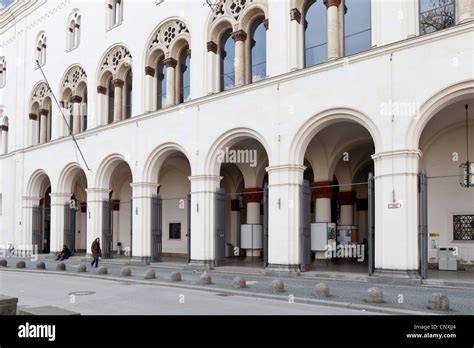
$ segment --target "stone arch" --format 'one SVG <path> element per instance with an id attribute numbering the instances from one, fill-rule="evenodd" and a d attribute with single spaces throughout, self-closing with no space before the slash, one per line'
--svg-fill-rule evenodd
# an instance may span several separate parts
<path id="1" fill-rule="evenodd" d="M 85 83 L 87 86 L 87 75 L 85 71 L 82 66 L 78 64 L 74 64 L 67 69 L 63 76 L 61 80 L 60 91 L 59 95 L 62 96 L 65 89 L 70 88 L 72 95 L 77 95 L 77 88 L 81 83 Z"/>
<path id="2" fill-rule="evenodd" d="M 190 164 L 189 156 L 187 152 L 183 147 L 178 144 L 174 143 L 166 143 L 161 145 L 152 152 L 146 160 L 143 172 L 142 177 L 145 182 L 153 183 L 157 183 L 157 181 L 160 170 L 167 159 L 170 155 L 177 152 L 183 154 Z"/>
<path id="3" fill-rule="evenodd" d="M 95 179 L 95 188 L 109 188 L 110 181 L 113 173 L 117 166 L 123 163 L 127 164 L 130 169 L 132 176 L 132 182 L 134 182 L 133 177 L 134 179 L 134 174 L 132 170 L 132 166 L 130 164 L 123 155 L 115 153 L 117 154 L 112 154 L 106 157 L 101 163 L 98 168 Z"/>
<path id="4" fill-rule="evenodd" d="M 83 174 L 85 178 L 85 183 L 84 187 L 87 187 L 87 177 L 81 165 L 75 162 L 72 162 L 65 166 L 61 173 L 60 173 L 57 186 L 58 192 L 65 193 L 73 193 L 73 188 L 74 182 L 79 175 Z"/>
<path id="5" fill-rule="evenodd" d="M 38 198 L 42 196 L 46 190 L 45 183 L 46 179 L 50 186 L 53 186 L 49 176 L 46 171 L 42 169 L 38 169 L 31 175 L 27 185 L 27 196 L 32 197 Z M 53 187 L 52 190 L 53 192 Z"/>
<path id="6" fill-rule="evenodd" d="M 303 164 L 305 153 L 310 142 L 319 131 L 332 124 L 344 121 L 352 122 L 360 125 L 366 129 L 370 134 L 375 145 L 376 153 L 382 146 L 382 142 L 379 130 L 373 121 L 368 117 L 362 113 L 353 109 L 345 108 L 335 108 L 326 110 L 314 116 L 303 124 L 296 133 L 290 146 L 289 159 L 289 163 Z"/>
<path id="7" fill-rule="evenodd" d="M 219 174 L 221 165 L 218 160 L 219 153 L 225 146 L 230 147 L 235 144 L 239 141 L 246 138 L 250 138 L 255 140 L 259 142 L 264 149 L 268 158 L 269 163 L 272 163 L 271 158 L 272 158 L 269 144 L 265 138 L 259 133 L 254 130 L 247 128 L 236 128 L 226 132 L 215 140 L 209 150 L 206 157 L 205 164 L 205 173 L 211 175 L 218 176 Z"/>
<path id="8" fill-rule="evenodd" d="M 474 96 L 474 80 L 470 79 L 453 84 L 434 94 L 423 103 L 416 118 L 412 120 L 407 133 L 407 144 L 409 149 L 418 149 L 421 136 L 428 122 L 440 111 L 447 106 L 462 100 L 470 96 Z"/>
<path id="9" fill-rule="evenodd" d="M 98 85 L 103 85 L 103 76 L 108 72 L 111 74 L 113 79 L 125 79 L 126 74 L 128 70 L 132 68 L 132 56 L 129 49 L 126 45 L 119 43 L 113 45 L 107 49 L 105 54 L 101 58 L 97 74 L 97 79 Z"/>

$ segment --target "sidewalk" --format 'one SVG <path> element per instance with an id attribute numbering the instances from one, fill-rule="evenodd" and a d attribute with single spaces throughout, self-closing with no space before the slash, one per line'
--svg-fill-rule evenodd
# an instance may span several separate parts
<path id="1" fill-rule="evenodd" d="M 327 277 L 323 279 L 318 272 L 308 272 L 299 277 L 278 277 L 284 281 L 286 292 L 277 295 L 272 292 L 271 283 L 276 277 L 263 275 L 263 269 L 251 268 L 224 267 L 210 272 L 213 284 L 205 286 L 199 285 L 198 280 L 202 272 L 194 270 L 184 269 L 184 263 L 171 263 L 146 265 L 134 263 L 128 266 L 128 260 L 101 260 L 100 266 L 107 266 L 109 274 L 105 275 L 97 275 L 97 269 L 90 269 L 90 262 L 81 261 L 82 257 L 73 257 L 65 262 L 67 269 L 62 272 L 56 271 L 57 262 L 50 257 L 42 257 L 38 260 L 46 263 L 46 270 L 36 270 L 36 262 L 24 259 L 8 258 L 8 267 L 4 268 L 0 267 L 0 271 L 38 272 L 59 274 L 78 277 L 96 277 L 124 282 L 144 283 L 165 286 L 193 288 L 201 290 L 218 292 L 224 294 L 238 294 L 249 296 L 272 298 L 289 301 L 293 298 L 295 302 L 301 302 L 323 304 L 348 308 L 357 308 L 363 310 L 402 314 L 438 314 L 427 309 L 428 299 L 432 293 L 439 292 L 446 294 L 449 298 L 451 311 L 446 314 L 474 314 L 474 288 L 457 288 L 447 287 L 441 288 L 428 285 L 420 285 L 374 284 L 366 280 L 362 274 L 350 275 L 341 275 L 337 278 Z M 378 286 L 384 293 L 384 304 L 368 304 L 364 301 L 368 288 Z M 331 298 L 317 298 L 312 295 L 312 291 L 315 285 L 323 280 L 331 289 Z M 238 274 L 247 280 L 248 287 L 244 289 L 233 289 L 233 280 Z M 181 272 L 184 281 L 177 283 L 173 283 L 169 280 L 170 274 L 175 271 Z M 152 267 L 156 273 L 156 280 L 144 280 L 144 272 Z M 132 271 L 132 277 L 121 277 L 120 270 L 124 267 L 129 267 Z M 88 273 L 77 273 L 78 264 L 85 264 L 88 269 Z M 26 261 L 26 269 L 16 269 L 15 264 L 20 260 Z"/>

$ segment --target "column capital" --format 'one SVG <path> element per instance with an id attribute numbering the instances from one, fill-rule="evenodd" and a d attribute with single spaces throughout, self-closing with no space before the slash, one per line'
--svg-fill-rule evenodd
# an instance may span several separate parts
<path id="1" fill-rule="evenodd" d="M 341 0 L 324 0 L 323 2 L 326 6 L 328 8 L 332 6 L 340 7 L 338 6 L 341 4 Z"/>
<path id="2" fill-rule="evenodd" d="M 333 183 L 330 181 L 321 181 L 317 182 L 313 183 L 312 191 L 313 199 L 324 198 L 332 198 L 333 194 L 333 186 L 332 188 Z"/>
<path id="3" fill-rule="evenodd" d="M 38 115 L 36 114 L 30 113 L 29 115 L 29 119 L 32 120 L 36 121 L 38 117 Z"/>
<path id="4" fill-rule="evenodd" d="M 216 54 L 217 54 L 218 50 L 218 46 L 215 42 L 211 41 L 210 41 L 208 42 L 207 43 L 207 50 L 208 52 L 212 52 Z"/>
<path id="5" fill-rule="evenodd" d="M 235 42 L 240 41 L 246 41 L 246 40 L 248 36 L 246 32 L 242 30 L 237 30 L 239 31 L 232 32 L 231 35 Z"/>
<path id="6" fill-rule="evenodd" d="M 40 109 L 39 112 L 40 115 L 43 116 L 48 116 L 49 112 L 49 110 L 45 109 Z"/>
<path id="7" fill-rule="evenodd" d="M 113 82 L 114 87 L 117 87 L 122 88 L 124 85 L 124 81 L 120 79 L 114 79 Z"/>
<path id="8" fill-rule="evenodd" d="M 81 103 L 82 101 L 82 97 L 81 97 L 78 95 L 74 95 L 71 99 L 72 102 L 75 103 Z"/>
<path id="9" fill-rule="evenodd" d="M 246 188 L 242 191 L 244 199 L 247 203 L 260 203 L 262 202 L 263 194 L 263 190 L 260 188 Z"/>
<path id="10" fill-rule="evenodd" d="M 145 75 L 153 77 L 155 76 L 155 70 L 154 68 L 150 66 L 146 66 L 145 69 Z"/>
<path id="11" fill-rule="evenodd" d="M 103 86 L 97 86 L 97 92 L 100 94 L 106 95 L 107 93 L 107 88 Z"/>
<path id="12" fill-rule="evenodd" d="M 382 160 L 387 158 L 396 157 L 412 158 L 419 159 L 422 157 L 422 152 L 418 149 L 399 149 L 401 150 L 388 151 L 376 153 L 371 156 L 374 161 Z"/>
<path id="13" fill-rule="evenodd" d="M 355 192 L 353 191 L 344 191 L 338 193 L 339 202 L 341 206 L 344 205 L 353 205 L 355 202 Z"/>
<path id="14" fill-rule="evenodd" d="M 174 68 L 176 67 L 178 62 L 177 61 L 177 60 L 171 57 L 167 57 L 169 58 L 166 58 L 163 62 L 167 67 Z"/>
<path id="15" fill-rule="evenodd" d="M 263 24 L 266 30 L 269 30 L 269 19 L 267 18 L 268 19 L 264 19 Z"/>
<path id="16" fill-rule="evenodd" d="M 3 131 L 8 132 L 8 125 L 1 125 L 0 127 L 0 131 Z"/>
<path id="17" fill-rule="evenodd" d="M 300 11 L 296 8 L 292 8 L 290 12 L 290 20 L 292 21 L 296 21 L 299 25 L 301 22 L 302 16 Z"/>

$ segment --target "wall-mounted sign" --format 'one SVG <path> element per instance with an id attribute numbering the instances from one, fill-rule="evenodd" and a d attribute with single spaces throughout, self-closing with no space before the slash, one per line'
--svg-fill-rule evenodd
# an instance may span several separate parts
<path id="1" fill-rule="evenodd" d="M 439 237 L 440 235 L 440 233 L 436 232 L 431 232 L 430 234 L 429 232 L 429 237 Z"/>
<path id="2" fill-rule="evenodd" d="M 397 202 L 393 203 L 389 203 L 388 205 L 388 209 L 396 209 L 401 208 L 402 204 L 401 206 L 401 203 Z"/>

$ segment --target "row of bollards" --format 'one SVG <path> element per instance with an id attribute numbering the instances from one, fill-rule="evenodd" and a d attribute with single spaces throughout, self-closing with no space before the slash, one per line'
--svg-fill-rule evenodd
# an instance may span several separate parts
<path id="1" fill-rule="evenodd" d="M 446 295 L 439 293 L 433 293 L 428 300 L 428 309 L 440 311 L 449 311 L 449 300 Z M 363 300 L 368 303 L 383 303 L 384 299 L 382 290 L 376 287 L 368 288 L 366 298 Z M 326 298 L 331 296 L 329 286 L 325 283 L 317 283 L 312 292 L 312 296 L 319 298 Z M 284 282 L 280 279 L 276 279 L 272 281 L 272 292 L 279 293 L 285 292 Z M 239 289 L 247 287 L 247 281 L 243 278 L 239 276 L 233 279 L 233 287 Z M 212 276 L 205 271 L 200 277 L 198 282 L 202 285 L 208 285 L 212 284 Z M 182 276 L 180 272 L 172 272 L 169 279 L 173 282 L 182 281 Z M 144 275 L 144 279 L 156 279 L 156 274 L 153 269 L 148 269 Z M 126 267 L 121 270 L 121 276 L 126 277 L 130 277 L 132 273 L 130 268 Z M 66 271 L 66 266 L 64 262 L 59 262 L 56 268 L 57 271 Z M 104 275 L 109 273 L 107 267 L 101 266 L 98 270 L 98 274 Z M 45 270 L 46 266 L 44 262 L 38 262 L 35 267 L 39 270 Z M 17 261 L 16 268 L 21 269 L 26 268 L 25 261 Z M 77 267 L 77 272 L 87 272 L 87 266 L 82 264 Z M 7 267 L 8 263 L 7 260 L 0 260 L 0 267 Z"/>

